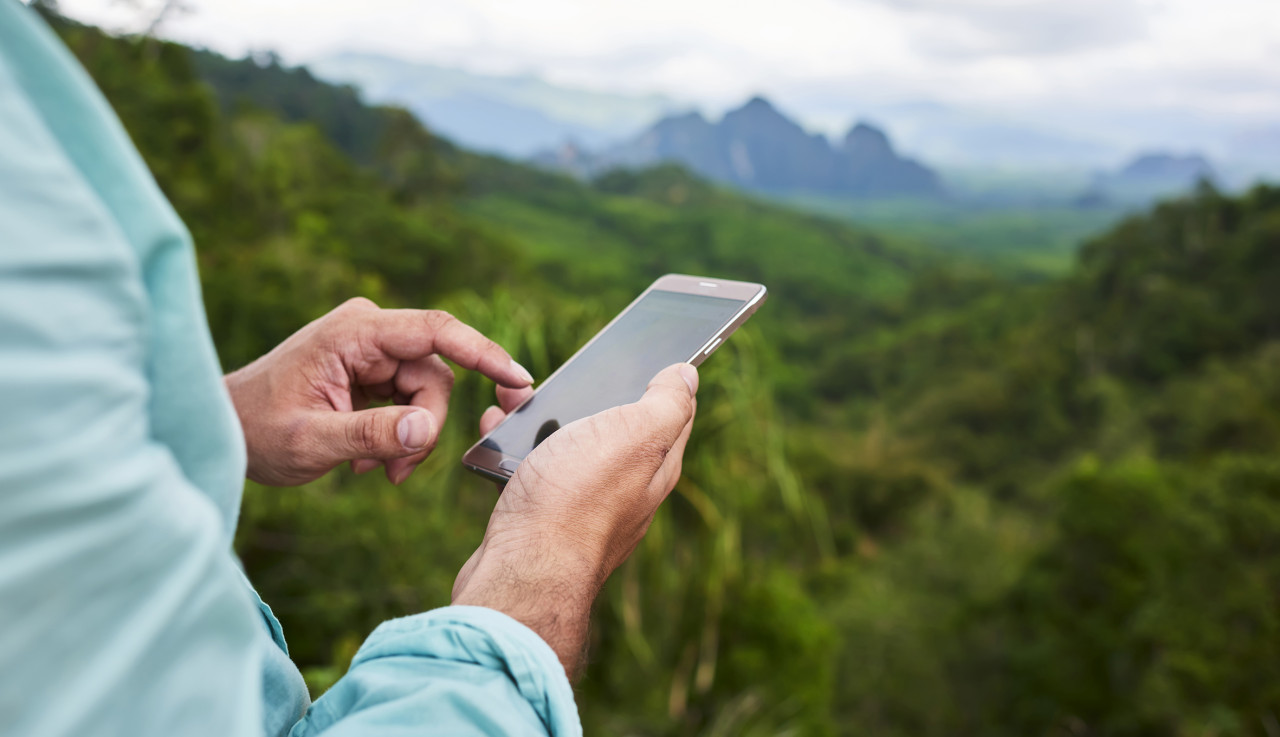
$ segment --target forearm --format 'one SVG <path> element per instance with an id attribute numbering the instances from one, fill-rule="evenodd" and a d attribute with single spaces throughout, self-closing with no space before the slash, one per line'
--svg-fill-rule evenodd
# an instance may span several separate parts
<path id="1" fill-rule="evenodd" d="M 518 553 L 487 551 L 482 547 L 460 576 L 453 597 L 453 604 L 483 607 L 501 612 L 520 622 L 536 633 L 554 650 L 570 680 L 576 680 L 584 664 L 591 608 L 602 581 L 598 565 L 583 557 L 568 555 L 565 551 L 547 547 L 527 549 Z"/>
<path id="2" fill-rule="evenodd" d="M 696 407 L 697 373 L 691 365 L 679 363 L 657 374 L 640 401 L 576 421 L 557 431 L 524 460 L 500 497 L 480 546 L 460 572 L 454 587 L 454 602 L 491 608 L 505 613 L 537 632 L 555 651 L 571 679 L 580 671 L 588 631 L 591 606 L 605 580 L 636 549 L 660 505 L 677 482 Z"/>

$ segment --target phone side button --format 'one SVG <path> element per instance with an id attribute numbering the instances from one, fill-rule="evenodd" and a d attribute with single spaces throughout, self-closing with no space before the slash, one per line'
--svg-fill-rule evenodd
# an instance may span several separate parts
<path id="1" fill-rule="evenodd" d="M 498 468 L 508 472 L 514 474 L 518 468 L 520 463 L 517 459 L 505 458 L 498 462 Z"/>
<path id="2" fill-rule="evenodd" d="M 717 337 L 703 352 L 703 356 L 709 356 L 718 346 L 721 342 L 723 338 Z"/>

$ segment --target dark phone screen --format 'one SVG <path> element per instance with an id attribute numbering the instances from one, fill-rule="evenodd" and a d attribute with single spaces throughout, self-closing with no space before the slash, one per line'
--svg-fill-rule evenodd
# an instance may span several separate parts
<path id="1" fill-rule="evenodd" d="M 527 402 L 484 440 L 482 446 L 522 459 L 559 427 L 610 408 L 639 400 L 653 376 L 667 366 L 689 359 L 744 306 L 745 301 L 657 290 L 648 293 L 583 352 L 566 365 Z"/>

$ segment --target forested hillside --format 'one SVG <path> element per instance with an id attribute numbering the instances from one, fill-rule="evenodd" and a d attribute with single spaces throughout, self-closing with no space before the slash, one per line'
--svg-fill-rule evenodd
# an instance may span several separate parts
<path id="1" fill-rule="evenodd" d="M 345 298 L 361 293 L 385 305 L 445 307 L 492 336 L 544 377 L 655 275 L 675 270 L 765 281 L 774 294 L 759 316 L 706 365 L 685 476 L 634 557 L 607 586 L 597 607 L 590 666 L 577 691 L 588 735 L 1280 735 L 1280 189 L 1262 188 L 1233 199 L 1208 190 L 1127 221 L 1085 245 L 1067 278 L 1028 284 L 875 233 L 749 199 L 672 168 L 613 173 L 586 184 L 453 148 L 400 110 L 364 108 L 351 90 L 327 86 L 269 60 L 232 62 L 162 42 L 117 39 L 56 19 L 58 29 L 102 87 L 196 239 L 209 315 L 225 368 L 238 367 Z M 250 576 L 284 622 L 292 653 L 317 693 L 340 675 L 363 636 L 384 618 L 446 604 L 454 573 L 480 539 L 495 490 L 459 467 L 492 385 L 462 376 L 438 451 L 403 487 L 342 471 L 300 489 L 249 489 L 237 545 Z"/>

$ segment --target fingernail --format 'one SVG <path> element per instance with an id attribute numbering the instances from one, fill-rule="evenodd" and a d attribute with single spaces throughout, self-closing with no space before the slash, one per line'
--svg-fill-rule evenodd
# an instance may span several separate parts
<path id="1" fill-rule="evenodd" d="M 530 372 L 513 359 L 511 363 L 512 370 L 523 379 L 530 384 L 532 384 L 534 380 Z"/>
<path id="2" fill-rule="evenodd" d="M 432 437 L 432 420 L 428 412 L 424 410 L 418 410 L 405 415 L 399 422 L 397 430 L 400 441 L 405 448 L 414 450 L 424 448 Z"/>
<path id="3" fill-rule="evenodd" d="M 696 395 L 699 384 L 699 377 L 697 369 L 690 364 L 684 363 L 679 367 L 679 371 L 682 377 L 688 386 L 691 395 Z"/>

